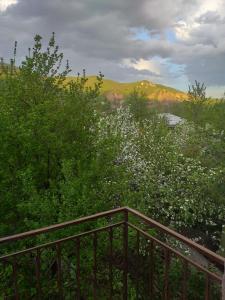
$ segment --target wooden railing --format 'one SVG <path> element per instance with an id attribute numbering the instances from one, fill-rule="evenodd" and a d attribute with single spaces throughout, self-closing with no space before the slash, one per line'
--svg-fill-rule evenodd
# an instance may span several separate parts
<path id="1" fill-rule="evenodd" d="M 224 287 L 224 271 L 225 259 L 217 254 L 209 250 L 176 232 L 147 217 L 136 210 L 126 207 L 122 207 L 75 220 L 11 236 L 0 238 L 0 299 L 152 299 L 209 299 L 214 300 L 221 299 L 225 300 L 222 291 Z"/>

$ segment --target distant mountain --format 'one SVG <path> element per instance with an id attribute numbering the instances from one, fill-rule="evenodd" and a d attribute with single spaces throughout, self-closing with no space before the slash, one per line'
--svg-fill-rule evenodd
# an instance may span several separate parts
<path id="1" fill-rule="evenodd" d="M 122 100 L 125 96 L 129 94 L 133 91 L 136 90 L 144 93 L 149 100 L 168 101 L 182 101 L 187 99 L 187 94 L 181 91 L 177 90 L 173 88 L 158 84 L 145 80 L 135 82 L 127 83 L 122 83 L 107 79 L 103 79 L 102 93 L 110 100 Z M 88 76 L 88 85 L 93 86 L 96 81 L 96 76 Z M 77 77 L 68 77 L 67 80 L 75 80 Z"/>

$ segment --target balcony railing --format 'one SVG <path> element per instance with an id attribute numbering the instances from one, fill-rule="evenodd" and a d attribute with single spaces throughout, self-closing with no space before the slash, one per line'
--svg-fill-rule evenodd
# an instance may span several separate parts
<path id="1" fill-rule="evenodd" d="M 0 299 L 120 299 L 178 299 L 215 300 L 220 299 L 225 300 L 224 287 L 225 280 L 224 273 L 225 259 L 191 240 L 149 218 L 135 210 L 127 207 L 123 207 L 67 222 L 11 236 L 0 238 Z"/>

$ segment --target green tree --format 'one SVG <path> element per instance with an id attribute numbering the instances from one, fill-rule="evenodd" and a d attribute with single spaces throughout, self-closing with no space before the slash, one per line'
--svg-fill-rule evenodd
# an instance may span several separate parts
<path id="1" fill-rule="evenodd" d="M 94 109 L 96 100 L 98 96 L 102 78 L 101 73 L 97 78 L 97 84 L 92 88 L 86 87 L 86 80 L 85 73 L 75 81 L 65 85 L 64 81 L 70 70 L 67 62 L 65 69 L 61 72 L 61 65 L 63 56 L 55 42 L 55 37 L 53 33 L 46 50 L 43 50 L 40 35 L 35 36 L 33 50 L 24 60 L 16 73 L 11 73 L 7 68 L 1 81 L 1 87 L 0 102 L 1 106 L 0 119 L 0 140 L 2 144 L 0 152 L 1 168 L 0 172 L 1 198 L 0 208 L 2 225 L 0 226 L 1 236 L 30 228 L 57 222 L 60 217 L 60 209 L 62 201 L 61 183 L 65 180 L 64 170 L 66 161 L 74 160 L 73 172 L 75 177 L 82 178 L 81 170 L 88 168 L 89 162 L 93 149 L 92 144 L 95 134 L 94 130 L 97 114 Z"/>
<path id="2" fill-rule="evenodd" d="M 125 105 L 129 106 L 131 112 L 134 116 L 137 121 L 141 121 L 147 118 L 149 118 L 152 112 L 153 111 L 149 109 L 149 104 L 148 99 L 147 99 L 145 94 L 140 92 L 140 91 L 135 90 L 125 98 Z"/>
<path id="3" fill-rule="evenodd" d="M 205 105 L 205 104 L 207 100 L 206 93 L 206 87 L 204 83 L 201 83 L 195 80 L 195 84 L 193 85 L 189 85 L 188 96 L 188 102 L 191 114 L 191 117 L 195 123 L 200 123 L 204 122 L 204 109 L 208 108 Z"/>

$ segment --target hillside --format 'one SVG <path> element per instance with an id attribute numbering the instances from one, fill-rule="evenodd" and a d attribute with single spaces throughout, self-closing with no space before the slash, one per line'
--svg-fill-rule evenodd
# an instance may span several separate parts
<path id="1" fill-rule="evenodd" d="M 149 100 L 168 101 L 181 101 L 187 98 L 187 94 L 173 88 L 158 84 L 145 80 L 135 82 L 127 83 L 122 83 L 107 79 L 103 79 L 102 93 L 110 100 L 121 100 L 127 95 L 136 90 L 144 93 Z M 93 86 L 96 81 L 96 76 L 88 76 L 88 85 Z M 67 80 L 75 80 L 77 77 L 68 77 Z"/>
<path id="2" fill-rule="evenodd" d="M 3 76 L 8 72 L 15 73 L 13 72 L 18 72 L 19 70 L 19 68 L 17 66 L 9 64 L 10 63 L 3 63 L 1 60 L 0 63 L 0 75 L 4 75 Z"/>

